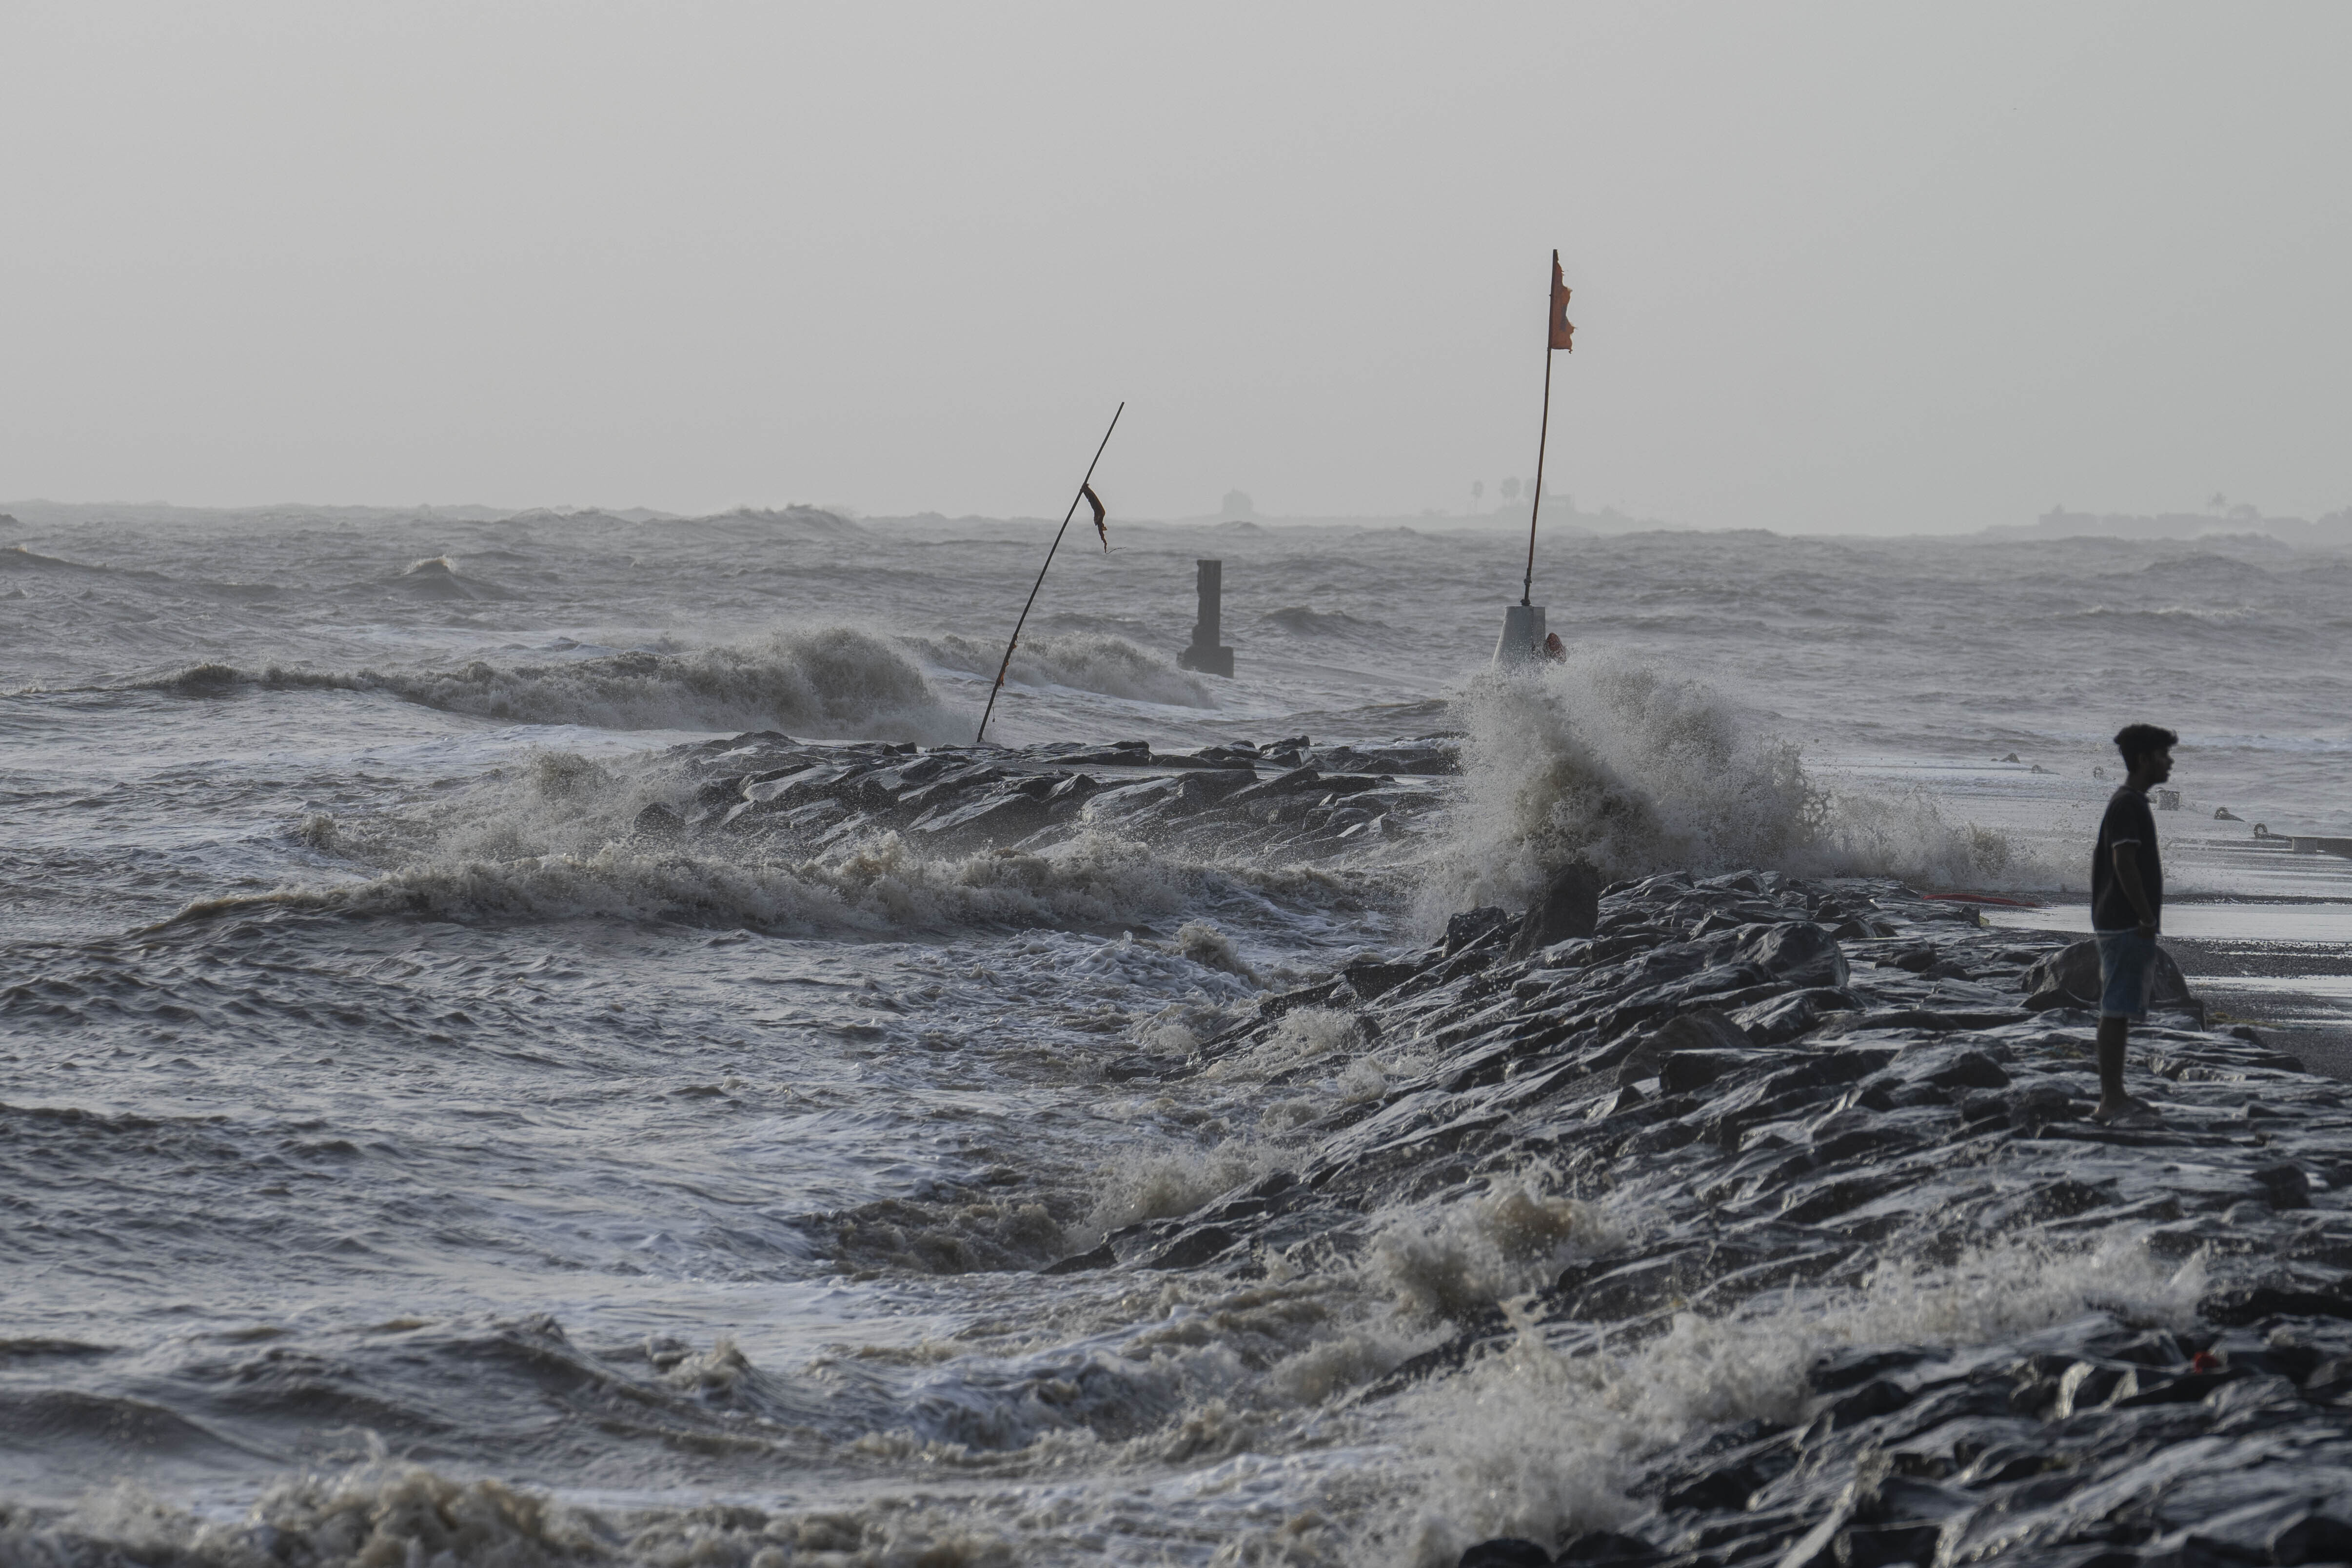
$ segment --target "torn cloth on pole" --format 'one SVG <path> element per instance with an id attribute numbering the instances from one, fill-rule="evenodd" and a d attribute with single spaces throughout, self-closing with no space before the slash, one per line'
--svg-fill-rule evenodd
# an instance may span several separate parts
<path id="1" fill-rule="evenodd" d="M 1090 484 L 1082 485 L 1082 496 L 1091 508 L 1094 524 L 1102 542 L 1104 552 L 1108 553 L 1108 536 L 1106 523 L 1106 507 L 1097 493 L 1092 490 Z"/>
<path id="2" fill-rule="evenodd" d="M 1565 283 L 1560 263 L 1556 250 L 1553 257 L 1549 347 L 1553 350 L 1572 352 L 1573 324 L 1568 321 L 1566 314 L 1570 290 Z"/>

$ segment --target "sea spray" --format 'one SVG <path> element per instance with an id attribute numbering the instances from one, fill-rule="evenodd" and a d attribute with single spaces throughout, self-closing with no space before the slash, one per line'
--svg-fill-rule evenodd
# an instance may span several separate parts
<path id="1" fill-rule="evenodd" d="M 1894 798 L 1827 787 L 1805 767 L 1799 749 L 1711 685 L 1628 655 L 1580 646 L 1564 663 L 1473 680 L 1459 704 L 1466 724 L 1460 798 L 1429 859 L 1422 905 L 1424 921 L 1484 904 L 1525 908 L 1561 868 L 1581 861 L 1612 880 L 1675 868 L 1703 874 L 1751 865 L 1808 875 L 1902 875 L 1947 885 L 1989 886 L 2022 871 L 2006 838 L 1971 825 L 1955 826 L 1922 796 Z"/>

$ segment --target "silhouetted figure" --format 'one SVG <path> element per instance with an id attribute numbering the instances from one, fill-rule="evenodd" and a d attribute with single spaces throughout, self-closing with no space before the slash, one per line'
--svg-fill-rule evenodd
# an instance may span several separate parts
<path id="1" fill-rule="evenodd" d="M 2129 773 L 2110 799 L 2101 823 L 2092 867 L 2092 921 L 2100 956 L 2102 990 L 2096 1045 L 2102 1099 L 2093 1116 L 2103 1122 L 2158 1121 L 2155 1109 L 2124 1092 L 2124 1059 L 2129 1023 L 2146 1018 L 2157 968 L 2163 881 L 2156 829 L 2147 791 L 2169 780 L 2176 733 L 2158 726 L 2137 722 L 2125 728 L 2114 738 Z"/>

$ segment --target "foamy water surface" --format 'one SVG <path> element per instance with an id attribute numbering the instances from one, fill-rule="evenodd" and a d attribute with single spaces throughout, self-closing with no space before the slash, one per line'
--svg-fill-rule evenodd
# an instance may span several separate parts
<path id="1" fill-rule="evenodd" d="M 2352 944 L 2336 865 L 2255 849 L 2250 831 L 2350 835 L 2352 562 L 2255 541 L 1844 542 L 1687 533 L 1552 542 L 1538 585 L 1577 656 L 1536 683 L 1480 683 L 1521 540 L 1402 529 L 1126 526 L 1057 562 L 991 727 L 1001 742 L 1463 739 L 1465 769 L 1435 827 L 1309 867 L 1175 851 L 1101 833 L 1043 852 L 929 855 L 893 838 L 776 852 L 647 842 L 631 825 L 691 789 L 667 750 L 742 730 L 838 741 L 967 743 L 1048 527 L 932 520 L 855 524 L 809 510 L 645 523 L 600 515 L 166 514 L 26 507 L 0 544 L 0 1503 L 20 1544 L 146 1541 L 232 1563 L 254 1527 L 421 1508 L 477 1521 L 473 1563 L 501 1542 L 656 1562 L 848 1561 L 1428 1562 L 1517 1510 L 1607 1521 L 1613 1453 L 1786 1399 L 1800 1344 L 1780 1324 L 1735 1324 L 1591 1371 L 1530 1362 L 1378 1406 L 1356 1402 L 1367 1383 L 1437 1340 L 1447 1291 L 1507 1300 L 1593 1227 L 1639 1226 L 1549 1184 L 1384 1220 L 1379 1246 L 1343 1269 L 1269 1258 L 1265 1279 L 1035 1272 L 1136 1220 L 1177 1214 L 1297 1158 L 1296 1126 L 1415 1068 L 1415 1042 L 1357 1040 L 1346 1072 L 1298 1074 L 1349 1022 L 1303 1011 L 1265 1051 L 1176 1085 L 1131 1086 L 1118 1063 L 1181 1055 L 1277 988 L 1354 954 L 1418 942 L 1452 909 L 1523 899 L 1570 853 L 1627 874 L 1674 866 L 1874 874 L 2031 896 L 2079 894 L 2115 727 L 2145 717 L 2181 731 L 2175 890 L 2242 899 L 2301 945 Z M 2015 1318 L 2057 1321 L 2089 1288 L 2063 1272 L 1994 1289 L 1975 1263 L 1840 1310 L 1949 1343 Z M 1233 682 L 1180 670 L 1196 557 L 1223 559 Z M 1528 1424 L 1589 1459 L 1576 1498 L 1529 1500 Z M 2131 1279 L 2160 1315 L 2174 1283 Z"/>

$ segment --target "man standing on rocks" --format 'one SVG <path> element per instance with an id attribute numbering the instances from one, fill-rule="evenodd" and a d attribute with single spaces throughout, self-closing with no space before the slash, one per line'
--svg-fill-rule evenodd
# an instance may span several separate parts
<path id="1" fill-rule="evenodd" d="M 2155 1109 L 2124 1092 L 2124 1058 L 2129 1023 L 2145 1019 L 2156 974 L 2163 883 L 2158 840 L 2147 791 L 2170 778 L 2175 732 L 2154 725 L 2135 722 L 2114 737 L 2129 773 L 2110 799 L 2102 820 L 2092 866 L 2092 920 L 2100 959 L 2102 991 L 2096 1044 L 2102 1098 L 2093 1118 L 2102 1122 L 2151 1122 L 2158 1119 Z"/>

